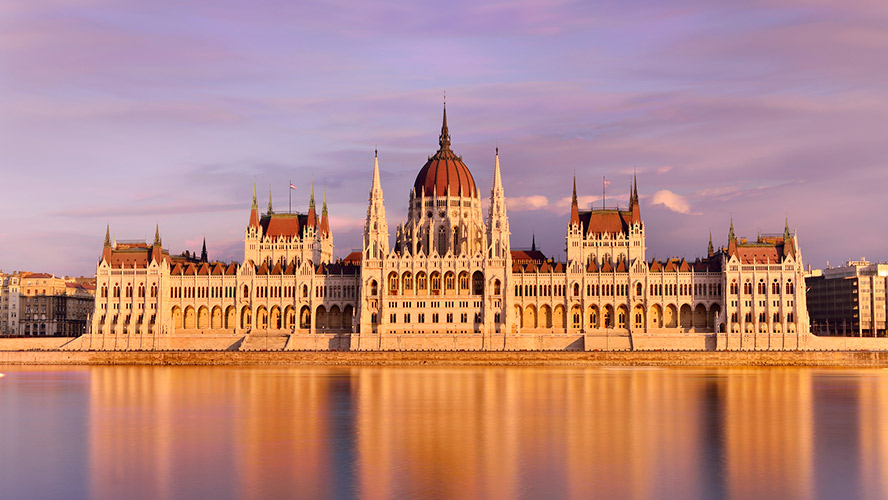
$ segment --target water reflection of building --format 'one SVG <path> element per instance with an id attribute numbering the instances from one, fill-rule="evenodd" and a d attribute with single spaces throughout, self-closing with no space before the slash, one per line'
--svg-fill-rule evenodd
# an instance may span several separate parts
<path id="1" fill-rule="evenodd" d="M 812 494 L 814 441 L 812 375 L 811 370 L 789 369 L 753 370 L 731 370 L 726 374 L 724 386 L 724 422 L 726 487 L 731 498 L 810 498 Z"/>
<path id="2" fill-rule="evenodd" d="M 888 376 L 883 372 L 878 372 L 860 380 L 858 385 L 859 389 L 860 468 L 862 496 L 866 498 L 888 498 L 888 425 Z"/>

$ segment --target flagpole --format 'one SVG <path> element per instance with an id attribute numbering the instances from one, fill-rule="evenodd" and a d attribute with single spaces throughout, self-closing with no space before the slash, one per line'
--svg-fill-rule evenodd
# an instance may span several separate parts
<path id="1" fill-rule="evenodd" d="M 604 175 L 603 177 L 602 190 L 603 195 L 602 198 L 602 204 L 603 202 L 602 209 L 606 209 L 605 191 L 606 183 L 606 179 Z"/>
<path id="2" fill-rule="evenodd" d="M 293 181 L 289 180 L 288 193 L 289 197 L 288 208 L 289 213 L 292 214 L 292 182 Z"/>

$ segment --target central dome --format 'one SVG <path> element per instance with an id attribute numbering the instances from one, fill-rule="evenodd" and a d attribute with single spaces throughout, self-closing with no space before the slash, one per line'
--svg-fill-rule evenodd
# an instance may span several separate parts
<path id="1" fill-rule="evenodd" d="M 450 137 L 446 117 L 446 109 L 445 107 L 441 133 L 439 140 L 439 150 L 427 161 L 418 174 L 414 183 L 414 192 L 416 196 L 424 194 L 428 196 L 449 196 L 479 197 L 472 175 L 460 157 L 455 154 L 450 148 Z"/>

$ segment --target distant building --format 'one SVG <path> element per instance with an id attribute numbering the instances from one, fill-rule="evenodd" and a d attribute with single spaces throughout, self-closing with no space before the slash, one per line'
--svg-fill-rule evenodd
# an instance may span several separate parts
<path id="1" fill-rule="evenodd" d="M 7 274 L 0 272 L 0 335 L 5 336 L 17 335 L 18 330 L 19 314 L 20 281 L 21 273 L 17 273 Z"/>
<path id="2" fill-rule="evenodd" d="M 888 299 L 885 294 L 888 289 L 888 263 L 873 264 L 865 260 L 851 261 L 840 267 L 824 269 L 818 273 L 813 273 L 806 278 L 807 294 L 807 305 L 812 324 L 812 333 L 820 335 L 856 336 L 886 336 L 886 312 L 888 312 Z"/>
<path id="3" fill-rule="evenodd" d="M 87 332 L 87 328 L 94 306 L 95 284 L 91 278 L 59 278 L 50 274 L 24 272 L 19 276 L 19 289 L 18 320 L 16 328 L 10 328 L 8 335 L 35 336 L 62 336 L 69 337 L 82 335 Z"/>

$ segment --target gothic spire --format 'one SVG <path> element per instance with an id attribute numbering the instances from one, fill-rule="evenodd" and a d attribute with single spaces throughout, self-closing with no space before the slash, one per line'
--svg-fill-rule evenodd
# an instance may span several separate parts
<path id="1" fill-rule="evenodd" d="M 106 225 L 106 234 L 104 242 L 104 246 L 106 247 L 110 247 L 111 245 L 110 232 L 110 224 Z"/>
<path id="2" fill-rule="evenodd" d="M 494 182 L 493 187 L 495 190 L 497 189 L 501 190 L 502 188 L 500 167 L 500 163 L 498 153 L 498 147 L 496 147 L 495 162 Z"/>
<path id="3" fill-rule="evenodd" d="M 788 241 L 790 237 L 790 230 L 788 224 L 788 215 L 786 218 L 784 236 L 784 242 Z"/>
<path id="4" fill-rule="evenodd" d="M 532 233 L 532 240 L 531 251 L 536 251 L 535 237 L 535 233 L 536 232 Z"/>
<path id="5" fill-rule="evenodd" d="M 377 189 L 381 189 L 380 179 L 379 175 L 378 156 L 378 148 L 374 153 L 374 161 L 373 174 L 371 188 L 371 192 Z"/>
<path id="6" fill-rule="evenodd" d="M 162 245 L 161 240 L 159 233 L 159 224 L 156 224 L 156 229 L 154 241 L 154 246 L 160 246 Z"/>
<path id="7" fill-rule="evenodd" d="M 266 212 L 270 215 L 273 214 L 272 201 L 272 192 L 270 187 L 269 189 L 269 195 L 268 208 L 268 212 Z"/>
<path id="8" fill-rule="evenodd" d="M 571 225 L 580 223 L 579 218 L 578 207 L 578 203 L 576 189 L 576 177 L 574 174 L 573 183 L 573 187 L 571 209 L 571 216 L 570 223 Z"/>
<path id="9" fill-rule="evenodd" d="M 731 216 L 730 222 L 730 226 L 728 238 L 729 243 L 734 240 L 736 239 L 734 231 L 733 221 L 733 217 Z"/>
<path id="10" fill-rule="evenodd" d="M 442 150 L 449 150 L 450 148 L 451 140 L 447 123 L 446 108 L 446 101 L 444 105 L 443 116 L 443 121 L 442 126 L 441 133 L 439 137 L 439 145 Z"/>
<path id="11" fill-rule="evenodd" d="M 203 262 L 208 262 L 208 257 L 206 245 L 206 240 L 204 236 L 202 247 L 200 261 Z"/>
<path id="12" fill-rule="evenodd" d="M 313 185 L 313 181 L 311 182 L 310 195 L 309 208 L 311 209 L 315 207 L 314 190 Z"/>
<path id="13" fill-rule="evenodd" d="M 714 248 L 712 240 L 712 235 L 711 230 L 709 234 L 708 252 L 708 256 L 711 257 L 714 255 Z"/>
<path id="14" fill-rule="evenodd" d="M 256 187 L 256 183 L 254 182 L 253 196 L 252 201 L 252 208 L 256 209 L 258 208 L 257 201 Z"/>

